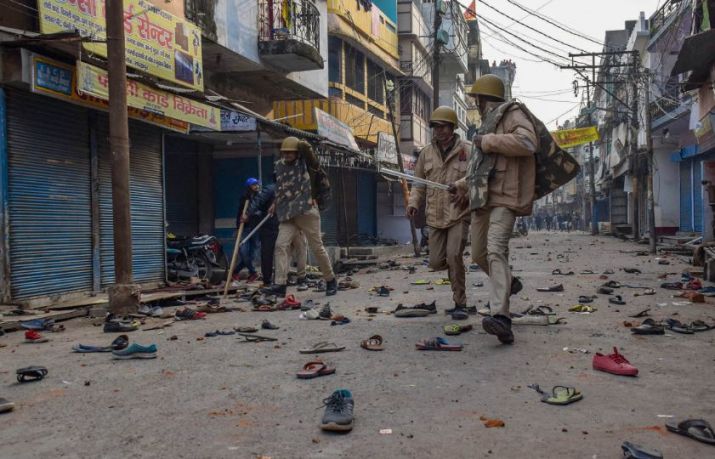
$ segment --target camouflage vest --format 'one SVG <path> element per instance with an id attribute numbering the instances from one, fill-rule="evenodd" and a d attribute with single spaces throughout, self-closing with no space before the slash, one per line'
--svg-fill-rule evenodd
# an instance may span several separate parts
<path id="1" fill-rule="evenodd" d="M 579 174 L 580 167 L 577 161 L 568 153 L 562 150 L 553 139 L 546 126 L 527 109 L 524 105 L 517 101 L 511 101 L 500 105 L 488 113 L 477 133 L 483 135 L 496 132 L 497 127 L 505 113 L 514 106 L 518 106 L 534 125 L 538 143 L 535 155 L 536 164 L 535 199 L 539 199 L 567 183 Z M 483 153 L 473 142 L 473 151 L 467 171 L 467 182 L 469 186 L 470 198 L 470 209 L 474 211 L 486 207 L 488 200 L 488 184 L 493 172 L 497 156 Z"/>
<path id="2" fill-rule="evenodd" d="M 309 211 L 312 207 L 312 195 L 311 178 L 304 160 L 300 158 L 292 163 L 287 163 L 282 159 L 275 162 L 274 168 L 276 176 L 276 214 L 280 222 L 284 222 Z"/>

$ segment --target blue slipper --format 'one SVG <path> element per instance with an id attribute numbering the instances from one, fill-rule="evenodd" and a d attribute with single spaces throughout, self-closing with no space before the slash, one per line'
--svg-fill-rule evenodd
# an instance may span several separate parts
<path id="1" fill-rule="evenodd" d="M 39 330 L 37 331 L 45 330 L 51 328 L 54 324 L 54 319 L 31 319 L 33 320 L 23 321 L 20 324 L 22 328 L 29 330 Z"/>

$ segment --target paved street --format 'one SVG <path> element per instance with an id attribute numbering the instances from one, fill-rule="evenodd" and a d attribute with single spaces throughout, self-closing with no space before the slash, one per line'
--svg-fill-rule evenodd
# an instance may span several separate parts
<path id="1" fill-rule="evenodd" d="M 463 352 L 418 352 L 415 341 L 443 334 L 441 327 L 449 321 L 442 311 L 452 305 L 449 286 L 410 286 L 412 279 L 440 279 L 443 273 L 430 273 L 420 260 L 400 258 L 402 265 L 419 264 L 414 276 L 403 270 L 356 275 L 362 286 L 329 300 L 334 311 L 352 318 L 352 324 L 332 327 L 328 321 L 299 321 L 297 312 L 237 312 L 210 315 L 206 320 L 177 323 L 163 331 L 131 332 L 131 341 L 158 344 L 160 357 L 154 360 L 112 361 L 109 354 L 76 354 L 69 352 L 72 343 L 107 344 L 114 338 L 83 318 L 65 322 L 67 332 L 50 334 L 50 344 L 23 344 L 19 331 L 0 338 L 8 346 L 0 349 L 0 396 L 15 401 L 16 411 L 0 416 L 0 457 L 164 457 L 215 458 L 219 457 L 324 458 L 450 457 L 617 458 L 624 439 L 661 450 L 665 457 L 712 457 L 713 447 L 665 431 L 665 422 L 685 418 L 703 418 L 715 423 L 715 395 L 711 386 L 715 376 L 715 331 L 696 334 L 636 337 L 623 325 L 630 315 L 649 307 L 656 320 L 674 316 L 684 322 L 715 319 L 714 304 L 673 304 L 672 292 L 658 288 L 660 273 L 678 273 L 668 278 L 676 281 L 686 265 L 671 257 L 671 265 L 659 265 L 651 256 L 636 256 L 633 252 L 647 247 L 581 233 L 538 233 L 511 241 L 511 262 L 526 286 L 513 305 L 513 313 L 532 305 L 550 305 L 568 322 L 562 326 L 517 326 L 515 346 L 503 346 L 479 328 L 452 340 L 465 344 Z M 318 425 L 323 412 L 320 402 L 338 388 L 351 389 L 355 400 L 355 428 L 348 435 L 321 434 Z M 581 294 L 594 295 L 604 269 L 616 271 L 608 279 L 631 285 L 654 287 L 658 295 L 633 297 L 639 289 L 619 289 L 628 305 L 614 306 L 601 294 L 593 304 L 598 310 L 589 316 L 567 312 Z M 297 350 L 321 340 L 348 346 L 344 352 L 324 355 L 337 366 L 337 374 L 303 382 L 294 375 L 309 358 Z M 281 326 L 280 330 L 263 333 L 278 337 L 278 343 L 239 343 L 234 335 L 197 340 L 209 331 L 236 326 L 258 326 L 264 317 Z M 636 379 L 593 371 L 590 363 L 595 352 L 610 353 L 615 345 L 641 372 Z M 574 386 L 584 394 L 584 400 L 564 407 L 546 405 L 528 385 L 536 383 L 546 390 L 555 385 Z M 365 306 L 377 306 L 383 311 L 436 299 L 440 313 L 424 318 L 400 319 L 384 313 L 369 318 Z M 50 373 L 44 381 L 19 385 L 15 381 L 14 369 L 29 365 L 45 365 Z M 487 289 L 471 287 L 475 282 L 487 280 L 482 272 L 468 273 L 469 304 L 485 303 Z M 384 352 L 369 352 L 360 348 L 359 341 L 375 334 L 385 337 Z M 389 299 L 369 295 L 368 288 L 384 284 L 395 288 Z M 537 293 L 536 287 L 564 283 L 564 293 Z M 480 417 L 503 419 L 505 428 L 486 428 Z M 572 276 L 551 276 L 555 268 L 578 273 Z M 298 298 L 326 301 L 322 294 L 309 293 Z M 637 267 L 643 274 L 625 274 L 623 268 Z M 589 353 L 564 351 L 565 347 L 586 349 Z M 590 268 L 596 275 L 577 274 Z"/>

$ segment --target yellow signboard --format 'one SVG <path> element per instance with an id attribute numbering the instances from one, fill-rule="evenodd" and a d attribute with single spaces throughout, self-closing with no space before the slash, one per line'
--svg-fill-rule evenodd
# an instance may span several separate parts
<path id="1" fill-rule="evenodd" d="M 552 137 L 561 148 L 569 148 L 583 144 L 599 140 L 599 134 L 596 126 L 589 126 L 591 127 L 554 131 L 551 132 Z"/>
<path id="2" fill-rule="evenodd" d="M 108 101 L 86 94 L 80 94 L 77 89 L 77 75 L 74 67 L 45 57 L 35 55 L 32 59 L 32 92 L 46 95 L 79 105 L 100 110 L 108 110 Z M 190 123 L 166 117 L 162 115 L 135 108 L 129 107 L 128 113 L 129 117 L 175 131 L 183 133 L 188 133 Z"/>
<path id="3" fill-rule="evenodd" d="M 155 6 L 147 0 L 124 0 L 124 22 L 127 65 L 131 67 L 166 80 L 175 82 L 199 91 L 203 91 L 203 78 L 201 33 L 198 27 Z M 77 30 L 82 35 L 98 40 L 106 40 L 105 0 L 39 0 L 40 30 L 44 34 Z M 106 57 L 107 53 L 105 43 L 85 43 L 85 49 L 89 52 Z"/>
<path id="4" fill-rule="evenodd" d="M 205 104 L 168 92 L 152 88 L 132 80 L 127 80 L 126 90 L 128 106 L 176 119 L 214 130 L 220 131 L 220 109 L 209 105 Z M 108 101 L 108 75 L 106 71 L 82 62 L 78 62 L 78 81 L 77 86 L 80 94 L 86 94 L 103 99 Z"/>

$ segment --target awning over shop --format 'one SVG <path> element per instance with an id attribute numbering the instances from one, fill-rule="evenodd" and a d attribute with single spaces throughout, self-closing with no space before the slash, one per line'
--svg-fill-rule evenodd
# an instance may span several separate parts
<path id="1" fill-rule="evenodd" d="M 710 73 L 711 66 L 715 63 L 715 28 L 707 31 L 687 37 L 684 41 L 672 71 L 670 75 L 676 75 L 690 71 L 692 72 L 687 81 L 683 87 L 683 91 L 688 91 L 696 89 L 702 85 L 702 82 L 707 80 Z"/>

